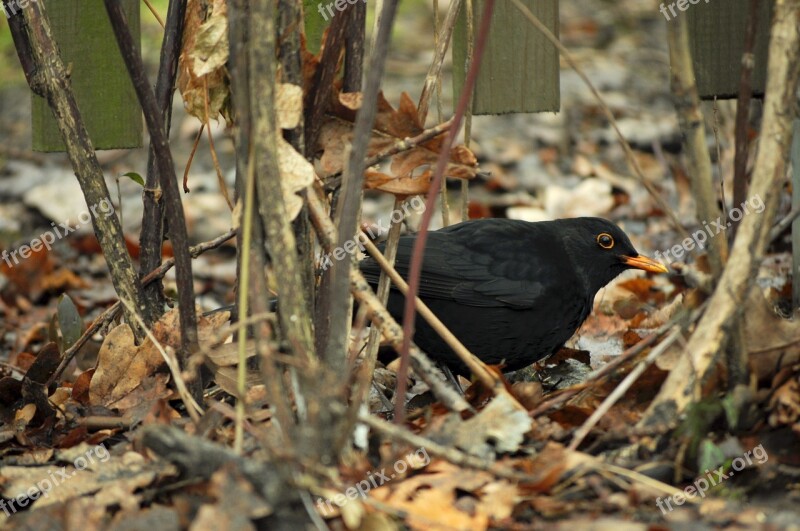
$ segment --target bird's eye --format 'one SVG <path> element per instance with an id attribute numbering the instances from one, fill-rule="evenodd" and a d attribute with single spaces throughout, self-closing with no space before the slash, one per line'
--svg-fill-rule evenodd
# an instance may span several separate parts
<path id="1" fill-rule="evenodd" d="M 597 236 L 596 241 L 602 248 L 607 249 L 611 249 L 614 245 L 614 239 L 610 234 L 606 233 L 602 233 Z"/>

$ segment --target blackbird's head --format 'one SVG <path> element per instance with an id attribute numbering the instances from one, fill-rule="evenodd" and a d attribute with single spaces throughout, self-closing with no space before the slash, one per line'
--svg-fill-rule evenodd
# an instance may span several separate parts
<path id="1" fill-rule="evenodd" d="M 576 268 L 584 278 L 588 279 L 590 285 L 596 292 L 626 269 L 638 269 L 655 273 L 665 273 L 669 270 L 663 265 L 638 253 L 625 233 L 616 224 L 601 218 L 585 217 L 559 221 L 566 224 L 563 231 L 565 247 Z"/>

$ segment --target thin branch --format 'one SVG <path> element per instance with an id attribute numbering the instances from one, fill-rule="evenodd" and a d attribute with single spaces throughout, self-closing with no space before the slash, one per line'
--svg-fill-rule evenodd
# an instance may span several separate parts
<path id="1" fill-rule="evenodd" d="M 752 73 L 754 69 L 755 57 L 753 51 L 755 44 L 758 21 L 759 0 L 750 0 L 748 17 L 745 34 L 741 64 L 741 73 L 735 120 L 735 148 L 733 186 L 733 207 L 740 205 L 746 200 L 746 193 L 747 189 L 746 174 L 748 155 L 748 126 L 752 93 Z M 739 220 L 733 220 L 730 238 L 733 239 L 739 224 Z"/>
<path id="2" fill-rule="evenodd" d="M 403 319 L 403 341 L 400 352 L 401 359 L 398 374 L 395 417 L 397 424 L 402 423 L 405 415 L 404 402 L 407 385 L 408 355 L 409 346 L 414 334 L 414 321 L 416 301 L 419 288 L 422 262 L 430 224 L 445 168 L 448 162 L 450 151 L 469 103 L 488 36 L 494 4 L 494 0 L 486 0 L 484 11 L 475 48 L 475 55 L 467 73 L 463 88 L 448 135 L 444 141 L 430 186 L 419 232 L 415 240 L 409 274 L 409 293 L 405 300 Z"/>
<path id="3" fill-rule="evenodd" d="M 700 100 L 696 83 L 689 42 L 689 32 L 686 17 L 680 17 L 667 25 L 667 39 L 669 48 L 671 83 L 676 109 L 683 136 L 691 187 L 695 200 L 698 220 L 707 222 L 721 216 L 714 191 L 712 169 L 709 151 L 706 139 L 703 115 L 700 109 Z M 711 238 L 708 245 L 708 256 L 714 278 L 719 278 L 727 258 L 727 240 L 723 238 Z"/>
<path id="4" fill-rule="evenodd" d="M 361 273 L 356 269 L 351 270 L 350 287 L 357 301 L 366 307 L 375 326 L 379 327 L 395 349 L 399 350 L 402 342 L 402 329 L 388 312 L 375 295 Z M 462 411 L 472 409 L 461 396 L 441 379 L 432 361 L 412 343 L 410 350 L 410 355 L 415 369 L 423 380 L 428 384 L 432 392 L 445 406 L 454 411 Z M 317 195 L 317 191 L 310 187 L 305 194 L 309 208 L 309 213 L 322 246 L 328 253 L 335 247 L 336 229 L 327 214 L 321 200 Z"/>
<path id="5" fill-rule="evenodd" d="M 181 330 L 181 352 L 180 357 L 183 369 L 188 358 L 197 349 L 197 326 L 191 262 L 186 224 L 171 153 L 164 129 L 163 116 L 158 107 L 153 90 L 146 76 L 140 53 L 133 41 L 122 5 L 118 0 L 104 0 L 112 27 L 124 61 L 128 70 L 139 100 L 151 138 L 151 144 L 155 151 L 157 172 L 164 194 L 166 210 L 170 215 L 169 231 L 176 261 L 176 276 L 179 298 L 179 318 Z M 199 401 L 202 396 L 202 383 L 200 378 L 193 378 L 191 382 L 192 395 Z"/>
<path id="6" fill-rule="evenodd" d="M 439 28 L 434 27 L 434 31 L 436 35 L 434 58 L 429 68 L 420 97 L 418 105 L 418 118 L 420 123 L 424 126 L 428 113 L 430 101 L 441 75 L 442 66 L 451 38 L 456 22 L 458 13 L 462 4 L 462 0 L 452 0 L 448 6 L 448 10 L 440 32 Z"/>
<path id="7" fill-rule="evenodd" d="M 486 367 L 484 363 L 467 349 L 463 344 L 430 309 L 418 296 L 416 302 L 416 310 L 439 335 L 477 378 L 489 389 L 497 390 L 503 385 Z M 368 252 L 383 270 L 382 275 L 386 274 L 405 297 L 408 293 L 409 286 L 388 260 L 372 242 L 367 239 L 366 235 L 362 233 L 362 241 Z M 381 299 L 384 304 L 386 299 Z"/>
<path id="8" fill-rule="evenodd" d="M 354 237 L 357 231 L 363 187 L 366 155 L 377 111 L 377 101 L 384 70 L 388 47 L 397 6 L 397 0 L 387 0 L 382 13 L 379 30 L 369 61 L 363 95 L 363 102 L 356 115 L 352 146 L 343 183 L 339 207 L 335 215 L 336 223 L 338 227 L 337 242 L 343 243 Z M 348 321 L 351 305 L 348 288 L 352 264 L 350 260 L 334 261 L 325 279 L 324 290 L 320 294 L 321 301 L 319 307 L 319 311 L 329 310 L 326 330 L 327 334 L 319 339 L 324 343 L 322 356 L 329 366 L 341 372 L 347 366 L 342 362 L 346 354 Z"/>
<path id="9" fill-rule="evenodd" d="M 422 131 L 419 135 L 395 141 L 394 143 L 380 152 L 366 159 L 364 163 L 365 168 L 376 165 L 385 159 L 392 156 L 419 146 L 449 130 L 452 124 L 452 118 L 431 128 Z M 322 180 L 325 184 L 325 191 L 332 191 L 341 186 L 343 169 L 332 173 L 322 178 Z"/>
<path id="10" fill-rule="evenodd" d="M 625 152 L 626 158 L 636 177 L 644 187 L 661 210 L 666 213 L 673 227 L 684 237 L 689 237 L 688 233 L 679 221 L 675 214 L 660 195 L 657 189 L 644 175 L 630 145 L 623 135 L 613 114 L 605 101 L 573 56 L 552 32 L 519 0 L 510 0 L 526 19 L 544 35 L 558 50 L 565 60 L 584 82 L 598 102 L 605 115 L 616 134 Z"/>
<path id="11" fill-rule="evenodd" d="M 157 104 L 160 111 L 165 133 L 169 134 L 171 123 L 172 103 L 178 63 L 181 48 L 183 28 L 186 6 L 186 0 L 171 0 L 168 7 L 167 18 L 161 49 L 159 68 L 155 89 Z M 154 146 L 151 144 L 148 153 L 147 172 L 143 196 L 142 228 L 140 234 L 140 276 L 155 268 L 162 262 L 162 246 L 164 231 L 164 204 L 161 200 L 161 191 L 157 172 Z M 164 297 L 161 283 L 157 282 L 143 288 L 143 297 L 145 306 L 142 311 L 145 322 L 150 326 L 161 315 L 164 305 Z"/>
<path id="12" fill-rule="evenodd" d="M 571 450 L 576 450 L 580 444 L 599 421 L 625 394 L 650 365 L 674 343 L 680 337 L 682 332 L 681 328 L 676 327 L 659 345 L 652 349 L 643 361 L 638 364 L 634 368 L 625 378 L 622 382 L 617 385 L 601 404 L 581 426 L 575 433 L 571 442 L 568 448 Z"/>
<path id="13" fill-rule="evenodd" d="M 48 381 L 47 387 L 58 379 L 77 353 L 89 339 L 106 325 L 116 319 L 122 307 L 121 302 L 116 302 L 100 314 L 75 343 L 64 352 L 61 362 Z M 233 229 L 211 240 L 199 244 L 190 248 L 191 257 L 195 258 L 207 251 L 218 248 L 237 234 L 237 230 Z M 151 271 L 141 280 L 143 287 L 161 278 L 175 265 L 175 258 L 168 258 L 159 267 Z"/>
<path id="14" fill-rule="evenodd" d="M 17 16 L 12 17 L 11 26 L 26 75 L 34 92 L 45 95 L 53 112 L 69 158 L 87 204 L 91 206 L 90 213 L 95 233 L 110 271 L 115 290 L 120 297 L 131 301 L 138 307 L 142 302 L 141 286 L 125 243 L 121 224 L 117 215 L 97 216 L 93 210 L 104 202 L 112 203 L 102 170 L 82 118 L 56 42 L 53 37 L 49 20 L 43 2 L 33 2 Z M 137 341 L 144 339 L 144 332 L 130 320 Z M 23 17 L 27 33 L 18 34 Z"/>
<path id="15" fill-rule="evenodd" d="M 800 65 L 795 59 L 800 52 L 800 29 L 796 23 L 800 14 L 800 0 L 776 0 L 769 47 L 762 133 L 750 190 L 751 196 L 763 198 L 765 209 L 758 215 L 744 216 L 729 259 L 715 291 L 708 303 L 713 310 L 704 314 L 686 347 L 685 354 L 673 369 L 638 426 L 645 428 L 663 423 L 665 418 L 672 419 L 684 412 L 689 404 L 701 399 L 704 389 L 703 384 L 716 369 L 715 360 L 728 341 L 736 318 L 743 310 L 757 270 L 766 249 L 771 226 L 777 211 L 779 194 L 775 193 L 785 178 L 793 125 L 794 113 L 786 111 L 795 107 Z"/>

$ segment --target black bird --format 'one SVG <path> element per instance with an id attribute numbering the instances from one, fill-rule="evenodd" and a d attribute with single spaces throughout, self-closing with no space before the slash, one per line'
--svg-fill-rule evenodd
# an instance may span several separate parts
<path id="1" fill-rule="evenodd" d="M 488 364 L 504 364 L 504 372 L 521 369 L 555 352 L 573 335 L 590 313 L 596 293 L 623 271 L 634 268 L 656 273 L 668 271 L 665 266 L 637 253 L 626 234 L 616 225 L 606 219 L 585 217 L 542 222 L 530 222 L 506 219 L 470 220 L 428 234 L 420 279 L 419 296 L 472 353 Z M 457 373 L 468 375 L 468 369 L 428 324 L 417 315 L 414 341 L 422 350 Z M 416 235 L 408 235 L 400 239 L 395 268 L 407 280 Z M 398 321 L 402 320 L 404 298 L 399 291 L 391 289 L 388 310 Z M 381 268 L 371 258 L 361 262 L 360 268 L 370 283 L 377 284 Z"/>

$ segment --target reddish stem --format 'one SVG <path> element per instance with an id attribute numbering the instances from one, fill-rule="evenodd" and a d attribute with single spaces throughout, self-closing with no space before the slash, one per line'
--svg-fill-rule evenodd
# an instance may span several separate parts
<path id="1" fill-rule="evenodd" d="M 440 152 L 432 181 L 427 195 L 425 209 L 412 254 L 408 281 L 409 289 L 405 299 L 403 322 L 403 338 L 400 355 L 401 359 L 399 370 L 395 401 L 395 422 L 399 425 L 405 421 L 405 401 L 410 343 L 414 333 L 415 306 L 419 285 L 423 256 L 428 234 L 428 228 L 431 221 L 444 172 L 449 159 L 452 146 L 459 130 L 474 87 L 489 31 L 494 2 L 494 0 L 486 0 L 472 59 L 448 134 Z"/>

